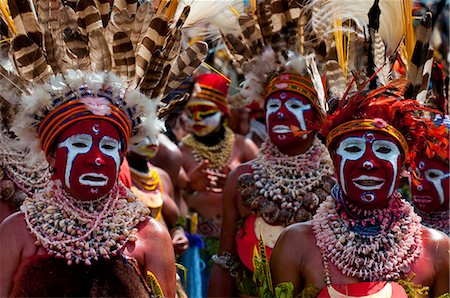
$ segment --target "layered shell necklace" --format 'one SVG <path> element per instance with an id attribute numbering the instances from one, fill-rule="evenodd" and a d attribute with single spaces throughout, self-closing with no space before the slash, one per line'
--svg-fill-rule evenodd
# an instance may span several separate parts
<path id="1" fill-rule="evenodd" d="M 208 168 L 215 171 L 221 171 L 227 164 L 231 156 L 232 151 L 235 138 L 233 131 L 229 127 L 224 127 L 225 131 L 224 138 L 217 144 L 212 146 L 208 146 L 198 141 L 194 138 L 192 134 L 187 135 L 181 140 L 184 144 L 192 148 L 193 155 L 196 162 L 200 162 L 204 160 L 209 160 Z"/>
<path id="2" fill-rule="evenodd" d="M 255 214 L 262 216 L 268 224 L 281 224 L 285 226 L 295 223 L 311 219 L 319 204 L 329 195 L 332 188 L 335 183 L 333 166 L 326 147 L 316 138 L 306 153 L 293 156 L 284 155 L 269 139 L 264 143 L 258 156 L 252 163 L 253 173 L 240 175 L 238 182 L 238 187 L 244 200 L 244 204 L 250 207 Z"/>
<path id="3" fill-rule="evenodd" d="M 42 246 L 52 255 L 58 258 L 65 258 L 68 264 L 84 262 L 87 266 L 100 258 L 108 258 L 118 254 L 127 241 L 137 241 L 137 225 L 149 218 L 150 210 L 134 198 L 130 191 L 119 181 L 108 194 L 99 199 L 91 201 L 82 201 L 74 199 L 64 190 L 59 180 L 51 180 L 46 189 L 30 198 L 26 198 L 21 209 L 25 216 L 27 227 L 37 239 L 35 245 Z"/>
<path id="4" fill-rule="evenodd" d="M 422 250 L 422 246 L 420 217 L 415 214 L 411 205 L 401 198 L 400 194 L 396 192 L 392 196 L 386 208 L 374 210 L 362 210 L 345 202 L 342 197 L 341 190 L 336 186 L 333 190 L 333 194 L 326 199 L 319 207 L 313 221 L 313 228 L 317 241 L 317 245 L 321 251 L 325 270 L 325 280 L 328 285 L 332 285 L 328 269 L 328 261 L 332 262 L 344 275 L 357 278 L 363 281 L 388 281 L 398 279 L 410 272 L 410 266 L 420 254 Z"/>

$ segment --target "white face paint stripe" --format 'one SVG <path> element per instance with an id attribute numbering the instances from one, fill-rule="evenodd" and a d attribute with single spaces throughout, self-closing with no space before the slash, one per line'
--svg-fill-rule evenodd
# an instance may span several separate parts
<path id="1" fill-rule="evenodd" d="M 121 143 L 117 140 L 108 136 L 105 136 L 100 140 L 99 145 L 100 151 L 104 154 L 110 157 L 115 161 L 116 167 L 116 179 L 117 181 L 120 165 L 120 155 L 119 151 L 121 150 Z M 105 145 L 108 145 L 112 147 L 111 149 L 104 148 Z"/>
<path id="2" fill-rule="evenodd" d="M 380 158 L 380 159 L 388 161 L 392 166 L 393 168 L 393 179 L 389 190 L 388 197 L 389 197 L 393 194 L 395 186 L 396 179 L 398 171 L 398 158 L 399 158 L 401 154 L 399 149 L 397 145 L 391 141 L 383 140 L 375 140 L 372 145 L 372 149 L 376 157 Z M 387 153 L 376 152 L 378 151 L 376 150 L 382 147 L 385 147 L 390 149 L 391 151 Z"/>
<path id="3" fill-rule="evenodd" d="M 290 112 L 294 114 L 300 125 L 300 127 L 303 131 L 307 131 L 306 124 L 304 117 L 304 112 L 310 110 L 312 105 L 308 104 L 304 105 L 301 101 L 295 98 L 292 98 L 285 102 L 285 105 Z M 292 105 L 298 105 L 301 107 L 297 108 L 293 108 Z M 303 140 L 307 138 L 307 135 L 306 134 L 302 136 Z"/>
<path id="4" fill-rule="evenodd" d="M 348 195 L 346 190 L 345 183 L 344 168 L 347 160 L 358 160 L 364 155 L 366 147 L 366 143 L 364 138 L 358 137 L 350 137 L 341 141 L 336 151 L 337 155 L 341 156 L 341 160 L 339 172 L 342 189 L 344 194 Z M 349 144 L 351 147 L 355 146 L 361 151 L 355 152 L 349 152 L 345 150 Z"/>
<path id="5" fill-rule="evenodd" d="M 436 169 L 433 169 L 434 171 L 439 172 L 441 173 L 434 179 L 425 174 L 426 179 L 432 183 L 436 190 L 439 196 L 440 205 L 444 203 L 444 192 L 442 184 L 442 181 L 447 178 L 450 177 L 450 173 L 448 173 L 444 174 L 444 172 Z"/>
<path id="6" fill-rule="evenodd" d="M 93 141 L 91 136 L 87 134 L 80 134 L 69 137 L 58 145 L 58 148 L 67 148 L 67 159 L 65 171 L 65 180 L 64 182 L 67 188 L 70 188 L 70 176 L 74 160 L 78 154 L 82 154 L 86 153 L 91 150 Z M 75 143 L 80 143 L 85 145 L 85 147 L 76 147 L 72 145 Z"/>

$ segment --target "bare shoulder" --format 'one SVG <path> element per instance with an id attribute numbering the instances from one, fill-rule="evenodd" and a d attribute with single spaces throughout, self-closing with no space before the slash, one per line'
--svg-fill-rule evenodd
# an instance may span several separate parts
<path id="1" fill-rule="evenodd" d="M 166 228 L 153 218 L 150 218 L 146 224 L 140 228 L 139 233 L 138 231 L 138 236 L 141 240 L 145 240 L 146 243 L 153 242 L 157 244 L 164 241 L 169 241 L 169 243 L 171 243 L 171 239 L 169 234 Z"/>
<path id="2" fill-rule="evenodd" d="M 292 246 L 300 246 L 294 249 L 299 249 L 299 247 L 305 247 L 309 246 L 308 243 L 315 245 L 315 236 L 312 227 L 312 221 L 304 222 L 293 224 L 285 228 L 280 236 L 279 241 L 289 241 Z"/>
<path id="3" fill-rule="evenodd" d="M 422 227 L 422 238 L 426 247 L 427 248 L 436 251 L 436 252 L 441 251 L 446 251 L 450 249 L 450 237 L 448 236 L 444 233 L 435 229 L 430 228 L 426 227 Z"/>
<path id="4" fill-rule="evenodd" d="M 252 161 L 249 161 L 241 164 L 235 168 L 230 172 L 228 177 L 234 177 L 231 179 L 236 179 L 241 175 L 247 173 L 251 173 L 253 172 L 252 165 Z"/>
<path id="5" fill-rule="evenodd" d="M 28 240 L 33 239 L 27 230 L 26 223 L 24 218 L 24 214 L 20 212 L 17 212 L 12 214 L 3 221 L 0 225 L 0 235 L 2 238 L 8 236 L 10 240 L 14 238 L 19 239 Z"/>

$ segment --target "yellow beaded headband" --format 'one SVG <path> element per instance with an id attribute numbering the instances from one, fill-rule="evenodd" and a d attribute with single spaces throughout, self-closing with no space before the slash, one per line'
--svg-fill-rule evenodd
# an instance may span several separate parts
<path id="1" fill-rule="evenodd" d="M 319 106 L 317 93 L 313 85 L 311 80 L 307 77 L 301 75 L 290 73 L 282 73 L 273 78 L 270 82 L 265 89 L 264 94 L 264 98 L 266 98 L 272 94 L 278 91 L 282 90 L 291 91 L 303 95 L 314 107 L 317 112 L 322 116 L 322 110 Z"/>
<path id="2" fill-rule="evenodd" d="M 407 142 L 403 135 L 394 127 L 388 124 L 381 119 L 359 119 L 346 122 L 338 126 L 331 130 L 326 139 L 327 147 L 329 147 L 334 140 L 345 133 L 351 131 L 370 130 L 381 131 L 386 133 L 394 137 L 402 147 L 406 157 L 409 155 L 409 147 Z M 378 121 L 383 121 L 382 125 L 378 125 Z"/>

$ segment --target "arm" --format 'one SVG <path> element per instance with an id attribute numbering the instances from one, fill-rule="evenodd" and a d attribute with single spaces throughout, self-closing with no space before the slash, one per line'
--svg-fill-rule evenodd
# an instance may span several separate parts
<path id="1" fill-rule="evenodd" d="M 243 140 L 242 153 L 242 158 L 241 162 L 246 162 L 256 158 L 257 155 L 259 151 L 259 149 L 256 145 L 251 139 L 247 138 L 241 136 Z"/>
<path id="2" fill-rule="evenodd" d="M 237 203 L 240 195 L 236 188 L 237 180 L 240 175 L 248 170 L 247 169 L 248 165 L 241 165 L 231 172 L 227 179 L 223 193 L 223 217 L 220 244 L 218 256 L 222 256 L 224 252 L 228 252 L 238 260 L 238 256 L 235 238 L 237 231 L 236 223 L 240 220 L 240 216 Z M 215 297 L 231 297 L 235 296 L 235 279 L 231 276 L 229 271 L 216 264 L 214 264 L 208 290 L 208 296 Z"/>
<path id="3" fill-rule="evenodd" d="M 163 291 L 165 297 L 175 297 L 176 277 L 176 272 L 174 252 L 173 251 L 171 238 L 166 228 L 161 225 L 152 218 L 142 232 L 144 232 L 146 237 L 145 244 L 144 267 L 144 275 L 147 271 L 151 271 L 156 277 Z"/>
<path id="4" fill-rule="evenodd" d="M 300 266 L 301 262 L 301 258 L 299 252 L 302 246 L 297 239 L 302 238 L 295 229 L 297 225 L 292 225 L 283 230 L 275 245 L 270 258 L 270 265 L 273 287 L 275 289 L 277 285 L 283 282 L 292 282 L 294 287 L 294 296 L 296 296 L 301 290 L 303 286 L 303 282 L 301 276 L 301 270 Z"/>
<path id="5" fill-rule="evenodd" d="M 26 228 L 22 213 L 16 213 L 5 220 L 0 226 L 0 297 L 8 297 L 12 287 L 14 274 L 15 274 L 21 262 L 22 254 L 27 254 L 29 249 L 24 249 L 25 240 L 29 240 L 34 247 L 33 239 Z"/>
<path id="6" fill-rule="evenodd" d="M 449 293 L 450 267 L 450 254 L 450 238 L 444 234 L 440 232 L 435 230 L 429 229 L 430 233 L 430 242 L 432 242 L 431 253 L 434 257 L 435 278 L 433 284 L 430 289 L 430 297 L 437 297 L 446 293 Z"/>

